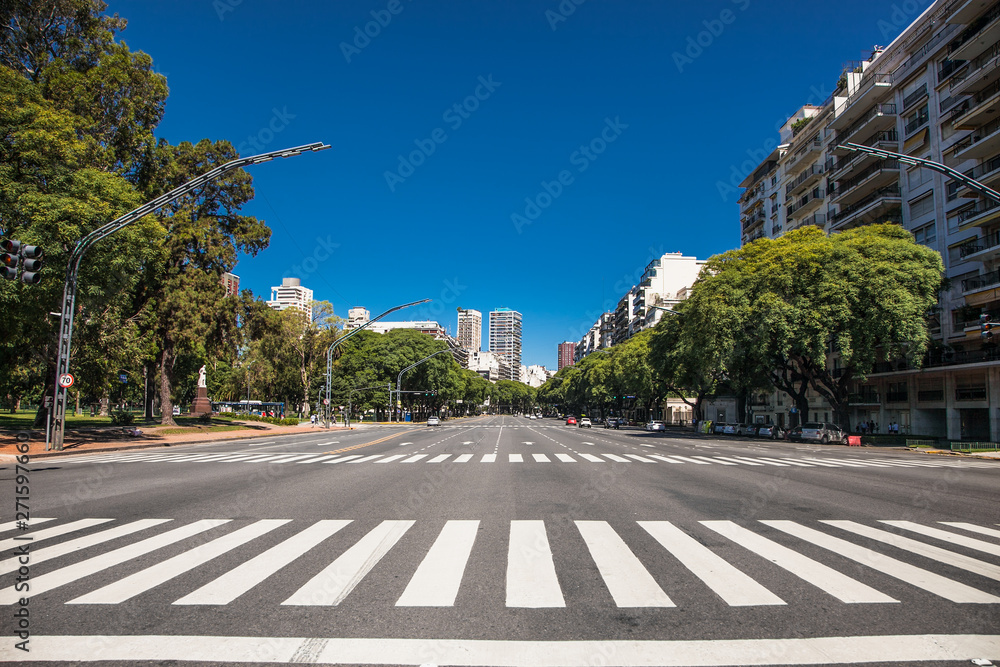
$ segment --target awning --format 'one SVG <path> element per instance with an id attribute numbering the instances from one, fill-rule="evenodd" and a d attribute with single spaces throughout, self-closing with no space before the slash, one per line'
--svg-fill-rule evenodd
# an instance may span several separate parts
<path id="1" fill-rule="evenodd" d="M 909 154 L 914 149 L 921 146 L 927 142 L 929 134 L 929 128 L 925 128 L 905 141 L 902 152 Z"/>

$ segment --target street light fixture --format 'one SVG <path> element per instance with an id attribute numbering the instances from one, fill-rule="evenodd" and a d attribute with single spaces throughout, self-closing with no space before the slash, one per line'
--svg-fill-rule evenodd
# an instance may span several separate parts
<path id="1" fill-rule="evenodd" d="M 330 429 L 330 422 L 329 417 L 332 380 L 332 366 L 334 350 L 342 343 L 359 332 L 390 314 L 396 311 L 413 306 L 429 302 L 432 299 L 425 299 L 418 301 L 397 306 L 386 311 L 355 329 L 336 339 L 328 348 L 327 353 L 326 386 L 324 413 L 326 428 Z"/>
<path id="2" fill-rule="evenodd" d="M 397 402 L 401 393 L 401 378 L 404 373 L 424 363 L 430 359 L 438 355 L 446 352 L 451 353 L 451 349 L 443 349 L 445 350 L 440 350 L 428 356 L 401 370 L 397 377 L 396 390 Z M 391 403 L 391 396 L 390 401 Z"/>
<path id="3" fill-rule="evenodd" d="M 835 147 L 839 149 L 854 152 L 863 152 L 884 159 L 893 158 L 904 164 L 924 167 L 943 174 L 963 184 L 982 195 L 1000 203 L 1000 193 L 954 169 L 943 164 L 934 161 L 854 143 L 848 142 Z"/>
<path id="4" fill-rule="evenodd" d="M 234 170 L 270 161 L 274 159 L 298 156 L 304 152 L 316 152 L 331 148 L 320 141 L 309 144 L 236 159 L 214 168 L 153 200 L 85 235 L 71 251 L 67 265 L 63 299 L 56 374 L 54 416 L 50 412 L 49 419 L 53 424 L 51 448 L 58 451 L 63 449 L 65 425 L 65 413 L 68 391 L 74 380 L 69 373 L 71 343 L 79 267 L 84 254 L 92 245 L 173 201 Z M 47 441 L 45 449 L 50 449 Z"/>

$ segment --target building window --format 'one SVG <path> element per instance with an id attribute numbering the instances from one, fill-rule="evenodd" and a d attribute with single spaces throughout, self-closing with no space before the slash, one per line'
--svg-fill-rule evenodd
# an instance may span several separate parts
<path id="1" fill-rule="evenodd" d="M 903 381 L 901 382 L 889 383 L 887 393 L 887 402 L 908 402 L 908 393 L 907 382 Z"/>
<path id="2" fill-rule="evenodd" d="M 930 245 L 936 242 L 936 223 L 931 223 L 913 230 L 914 237 L 917 243 L 925 245 Z"/>
<path id="3" fill-rule="evenodd" d="M 917 111 L 905 117 L 905 134 L 909 135 L 928 123 L 929 117 L 928 105 L 924 103 Z"/>
<path id="4" fill-rule="evenodd" d="M 934 200 L 933 191 L 909 202 L 910 219 L 913 220 L 926 215 L 934 213 Z"/>
<path id="5" fill-rule="evenodd" d="M 924 184 L 933 180 L 933 173 L 928 169 L 918 166 L 911 169 L 907 172 L 908 186 L 910 190 L 914 190 Z"/>

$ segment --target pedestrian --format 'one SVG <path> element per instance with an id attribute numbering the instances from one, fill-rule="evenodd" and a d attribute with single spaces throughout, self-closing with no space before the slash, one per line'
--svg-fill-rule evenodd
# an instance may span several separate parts
<path id="1" fill-rule="evenodd" d="M 311 426 L 314 427 L 315 427 L 316 423 L 316 415 L 314 414 L 312 414 L 310 418 Z"/>

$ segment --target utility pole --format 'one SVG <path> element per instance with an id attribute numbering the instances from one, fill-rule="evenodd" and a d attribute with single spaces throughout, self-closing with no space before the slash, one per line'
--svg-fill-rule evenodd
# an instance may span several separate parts
<path id="1" fill-rule="evenodd" d="M 65 415 L 68 389 L 74 381 L 69 369 L 79 267 L 85 253 L 92 245 L 144 217 L 155 212 L 167 204 L 184 196 L 234 170 L 270 161 L 274 159 L 298 156 L 304 152 L 317 152 L 331 147 L 320 142 L 236 159 L 219 166 L 85 235 L 71 251 L 66 270 L 61 318 L 55 388 L 52 450 L 63 450 L 65 427 Z"/>

